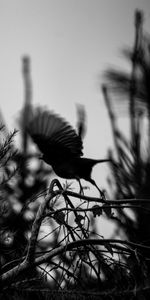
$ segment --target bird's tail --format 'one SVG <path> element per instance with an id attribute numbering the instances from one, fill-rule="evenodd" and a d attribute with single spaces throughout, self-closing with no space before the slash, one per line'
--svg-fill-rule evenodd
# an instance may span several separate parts
<path id="1" fill-rule="evenodd" d="M 88 159 L 88 163 L 90 171 L 89 169 L 90 174 L 89 172 L 91 178 L 92 167 L 93 168 L 96 164 L 110 162 L 110 159 Z"/>
<path id="2" fill-rule="evenodd" d="M 79 171 L 80 175 L 79 173 L 80 178 L 84 178 L 84 179 L 89 181 L 91 179 L 91 175 L 92 169 L 94 166 L 95 165 L 99 163 L 103 163 L 108 162 L 111 160 L 109 159 L 98 159 L 100 160 L 94 159 L 84 158 L 80 158 L 79 161 L 80 168 Z"/>
<path id="3" fill-rule="evenodd" d="M 86 164 L 90 166 L 91 168 L 95 165 L 99 163 L 111 162 L 110 161 L 110 159 L 95 159 L 83 158 Z"/>
<path id="4" fill-rule="evenodd" d="M 94 165 L 98 163 L 110 162 L 112 160 L 108 159 L 101 159 L 97 160 L 93 160 L 95 161 Z"/>

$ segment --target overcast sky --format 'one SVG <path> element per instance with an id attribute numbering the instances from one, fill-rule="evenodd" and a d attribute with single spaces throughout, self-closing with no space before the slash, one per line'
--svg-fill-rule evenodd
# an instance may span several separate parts
<path id="1" fill-rule="evenodd" d="M 89 157 L 98 158 L 102 158 L 106 156 L 106 149 L 112 145 L 111 131 L 107 113 L 100 89 L 100 86 L 103 81 L 100 75 L 107 67 L 116 65 L 125 67 L 124 61 L 120 54 L 119 49 L 133 44 L 134 38 L 134 13 L 136 8 L 144 10 L 145 20 L 144 27 L 150 31 L 150 0 L 54 0 L 0 0 L 0 40 L 1 44 L 0 53 L 0 107 L 7 123 L 12 128 L 24 101 L 24 90 L 22 76 L 22 69 L 21 60 L 24 55 L 29 55 L 31 59 L 31 64 L 33 88 L 33 103 L 38 104 L 45 105 L 49 108 L 59 113 L 75 126 L 76 122 L 76 103 L 83 103 L 87 112 L 88 129 L 85 141 L 85 155 Z M 96 167 L 98 174 L 101 172 L 101 167 Z"/>

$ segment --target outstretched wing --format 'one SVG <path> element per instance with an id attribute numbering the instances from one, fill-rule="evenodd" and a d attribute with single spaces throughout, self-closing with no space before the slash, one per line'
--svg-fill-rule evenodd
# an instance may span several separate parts
<path id="1" fill-rule="evenodd" d="M 61 157 L 79 157 L 83 154 L 82 151 L 83 145 L 80 137 L 76 133 L 74 129 L 62 118 L 56 114 L 52 112 L 38 108 L 33 115 L 30 122 L 27 125 L 27 130 L 29 134 L 37 145 L 40 150 L 45 156 L 49 156 L 49 160 L 53 160 Z"/>

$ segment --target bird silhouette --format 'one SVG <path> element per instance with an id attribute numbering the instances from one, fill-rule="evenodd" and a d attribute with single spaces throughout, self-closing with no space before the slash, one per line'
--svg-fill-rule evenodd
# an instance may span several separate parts
<path id="1" fill-rule="evenodd" d="M 39 149 L 42 154 L 41 158 L 48 164 L 51 165 L 55 173 L 60 177 L 67 179 L 77 179 L 81 187 L 80 179 L 84 179 L 94 185 L 99 191 L 102 197 L 104 195 L 97 185 L 95 181 L 91 178 L 91 174 L 93 166 L 97 164 L 109 161 L 109 159 L 94 159 L 81 157 L 83 154 L 83 145 L 81 135 L 78 135 L 76 132 L 68 122 L 58 115 L 50 111 L 44 110 L 41 107 L 32 111 L 29 121 L 26 127 L 28 133 L 37 145 Z"/>

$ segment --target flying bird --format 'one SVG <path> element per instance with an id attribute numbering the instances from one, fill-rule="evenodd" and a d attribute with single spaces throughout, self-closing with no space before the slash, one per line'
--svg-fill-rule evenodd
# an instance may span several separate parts
<path id="1" fill-rule="evenodd" d="M 42 158 L 47 164 L 51 165 L 55 173 L 60 177 L 67 179 L 74 179 L 78 180 L 81 187 L 80 179 L 84 179 L 94 185 L 99 191 L 102 197 L 102 193 L 101 191 L 95 182 L 91 177 L 92 167 L 98 163 L 101 163 L 109 161 L 109 159 L 96 159 L 86 158 L 82 157 L 83 153 L 83 145 L 81 135 L 77 134 L 76 132 L 68 122 L 58 115 L 50 111 L 39 108 L 32 112 L 27 125 L 26 129 L 28 133 L 37 145 L 39 149 L 42 154 Z"/>

